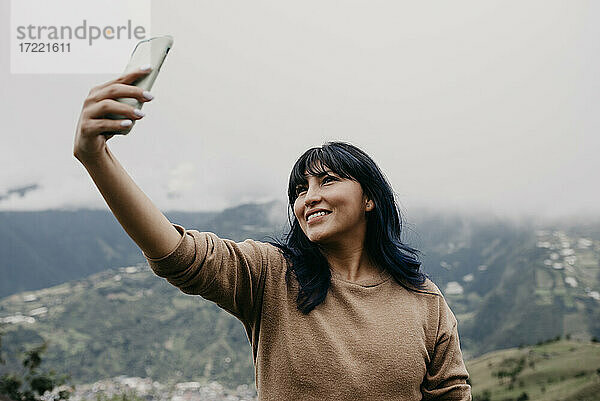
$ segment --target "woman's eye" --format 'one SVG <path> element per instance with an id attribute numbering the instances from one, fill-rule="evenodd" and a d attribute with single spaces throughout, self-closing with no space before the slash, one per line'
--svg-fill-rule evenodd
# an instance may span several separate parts
<path id="1" fill-rule="evenodd" d="M 325 176 L 323 179 L 323 183 L 325 183 L 331 181 L 336 181 L 336 179 L 334 177 L 330 176 Z"/>
<path id="2" fill-rule="evenodd" d="M 306 187 L 302 186 L 300 186 L 296 188 L 296 194 L 299 195 L 306 191 L 307 190 Z"/>

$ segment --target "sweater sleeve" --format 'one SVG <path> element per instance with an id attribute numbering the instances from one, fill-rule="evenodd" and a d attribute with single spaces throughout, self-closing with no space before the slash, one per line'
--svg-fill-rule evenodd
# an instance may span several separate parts
<path id="1" fill-rule="evenodd" d="M 423 400 L 438 400 L 471 401 L 471 388 L 467 381 L 469 376 L 464 363 L 460 346 L 456 318 L 448 306 L 443 296 L 439 296 L 439 321 L 434 352 L 427 367 L 427 372 L 422 385 Z"/>
<path id="2" fill-rule="evenodd" d="M 215 303 L 245 323 L 251 323 L 258 312 L 257 307 L 262 303 L 262 292 L 264 285 L 264 271 L 268 252 L 272 252 L 270 244 L 254 241 L 249 239 L 239 243 L 226 239 L 221 239 L 215 233 L 187 230 L 178 224 L 172 224 L 182 235 L 181 240 L 170 253 L 160 258 L 151 258 L 143 254 L 155 274 L 163 278 L 186 294 L 198 295 Z"/>

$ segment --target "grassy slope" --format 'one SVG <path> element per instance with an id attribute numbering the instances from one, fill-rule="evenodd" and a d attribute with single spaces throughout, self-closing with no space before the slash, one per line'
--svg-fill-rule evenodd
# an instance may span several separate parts
<path id="1" fill-rule="evenodd" d="M 535 346 L 516 348 L 492 352 L 467 362 L 467 367 L 470 373 L 474 397 L 482 396 L 486 390 L 490 391 L 492 401 L 500 400 L 517 399 L 524 391 L 531 400 L 549 401 L 554 400 L 600 400 L 600 375 L 596 369 L 600 369 L 600 343 L 589 343 L 564 340 Z M 517 365 L 520 360 L 524 360 L 524 368 L 517 376 L 512 387 L 509 379 L 500 380 L 494 373 L 503 370 L 509 370 Z"/>

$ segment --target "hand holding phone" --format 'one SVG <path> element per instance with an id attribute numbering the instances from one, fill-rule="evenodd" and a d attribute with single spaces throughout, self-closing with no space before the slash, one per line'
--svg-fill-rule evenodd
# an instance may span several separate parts
<path id="1" fill-rule="evenodd" d="M 142 66 L 146 67 L 151 69 L 149 74 L 138 79 L 131 84 L 143 90 L 145 94 L 148 94 L 154 83 L 165 59 L 173 44 L 173 37 L 167 36 L 156 37 L 139 42 L 133 50 L 130 60 L 125 69 L 124 75 L 136 71 Z M 131 106 L 138 110 L 142 108 L 143 103 L 134 98 L 125 97 L 116 99 L 117 101 Z M 105 118 L 114 119 L 128 119 L 125 116 L 113 113 L 108 113 Z M 125 133 L 117 132 L 115 134 L 127 134 L 133 126 L 134 121 Z"/>
<path id="2" fill-rule="evenodd" d="M 150 101 L 149 91 L 155 81 L 161 66 L 173 42 L 172 36 L 148 39 L 138 43 L 123 74 L 117 78 L 94 87 L 90 91 L 84 102 L 77 126 L 74 144 L 74 155 L 79 159 L 92 159 L 106 150 L 106 141 L 114 135 L 124 135 L 128 134 L 135 122 L 145 115 L 140 109 L 144 103 Z M 150 67 L 146 69 L 139 68 L 144 65 Z"/>

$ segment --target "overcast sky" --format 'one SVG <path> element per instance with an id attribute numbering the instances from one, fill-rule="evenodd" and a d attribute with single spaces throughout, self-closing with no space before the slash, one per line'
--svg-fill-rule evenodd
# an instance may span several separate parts
<path id="1" fill-rule="evenodd" d="M 147 114 L 127 137 L 113 137 L 108 145 L 137 183 L 162 210 L 215 210 L 245 202 L 284 199 L 288 175 L 293 163 L 305 149 L 332 140 L 352 141 L 372 156 L 389 178 L 406 212 L 417 207 L 487 211 L 512 217 L 528 213 L 551 216 L 589 213 L 600 216 L 600 135 L 600 77 L 600 1 L 463 1 L 453 2 L 353 1 L 180 1 L 152 1 L 152 35 L 171 34 L 176 40 L 152 91 L 156 98 L 143 107 Z M 91 87 L 117 76 L 113 74 L 11 74 L 9 56 L 9 1 L 0 1 L 0 116 L 2 120 L 0 152 L 0 210 L 70 209 L 83 207 L 108 209 L 86 171 L 72 155 L 75 126 L 83 101 Z M 39 186 L 22 196 L 9 190 L 35 184 Z"/>

